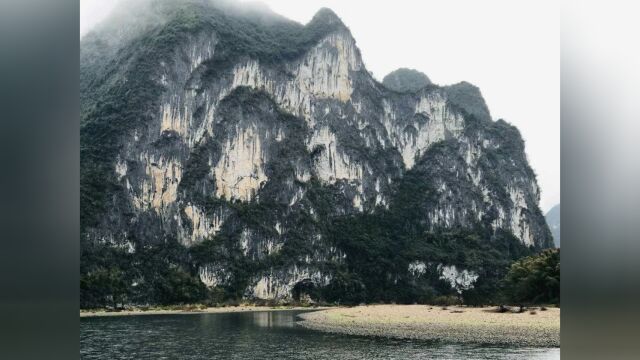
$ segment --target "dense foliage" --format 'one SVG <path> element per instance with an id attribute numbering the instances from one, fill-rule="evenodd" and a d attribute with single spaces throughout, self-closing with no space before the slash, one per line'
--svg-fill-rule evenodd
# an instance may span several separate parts
<path id="1" fill-rule="evenodd" d="M 558 304 L 560 301 L 560 249 L 547 249 L 539 254 L 524 258 L 512 264 L 504 280 L 505 294 L 508 302 L 519 304 Z"/>
<path id="2" fill-rule="evenodd" d="M 102 307 L 109 306 L 114 308 L 133 303 L 140 304 L 163 304 L 194 303 L 205 299 L 207 290 L 195 273 L 195 269 L 189 262 L 189 254 L 187 249 L 175 241 L 170 241 L 159 245 L 147 245 L 137 249 L 135 253 L 122 249 L 99 245 L 95 246 L 83 245 L 81 259 L 81 276 L 80 291 L 81 307 L 86 308 Z"/>

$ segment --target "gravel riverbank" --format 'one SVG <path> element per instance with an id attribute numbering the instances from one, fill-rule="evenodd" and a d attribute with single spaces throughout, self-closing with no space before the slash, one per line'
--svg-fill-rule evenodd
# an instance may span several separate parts
<path id="1" fill-rule="evenodd" d="M 469 343 L 542 347 L 560 347 L 560 308 L 550 308 L 543 310 L 536 307 L 521 313 L 513 312 L 500 313 L 496 311 L 496 307 L 474 308 L 462 307 L 443 307 L 423 305 L 372 305 L 347 308 L 333 308 L 299 315 L 302 320 L 298 323 L 307 328 L 321 331 L 357 335 L 432 340 L 454 343 Z"/>

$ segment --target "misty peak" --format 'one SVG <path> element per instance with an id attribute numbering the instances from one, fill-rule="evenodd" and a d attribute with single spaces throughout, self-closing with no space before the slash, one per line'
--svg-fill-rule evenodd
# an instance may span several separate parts
<path id="1" fill-rule="evenodd" d="M 320 23 L 330 25 L 339 25 L 344 26 L 344 24 L 335 12 L 328 8 L 324 7 L 319 9 L 313 17 L 310 23 Z"/>
<path id="2" fill-rule="evenodd" d="M 465 81 L 462 81 L 457 83 L 449 86 L 454 87 L 456 87 L 469 90 L 469 91 L 480 92 L 480 89 L 475 85 L 469 82 Z"/>
<path id="3" fill-rule="evenodd" d="M 452 85 L 446 86 L 444 88 L 448 95 L 450 101 L 463 109 L 468 113 L 482 120 L 491 120 L 490 112 L 479 88 L 471 83 L 464 81 Z"/>
<path id="4" fill-rule="evenodd" d="M 431 84 L 431 82 L 427 75 L 414 69 L 400 68 L 385 76 L 382 82 L 389 89 L 400 92 L 415 92 Z"/>

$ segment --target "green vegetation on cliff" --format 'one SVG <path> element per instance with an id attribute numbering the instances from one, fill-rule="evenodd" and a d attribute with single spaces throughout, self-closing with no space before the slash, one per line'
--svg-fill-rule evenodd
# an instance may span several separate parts
<path id="1" fill-rule="evenodd" d="M 512 201 L 505 186 L 511 179 L 536 180 L 524 157 L 524 146 L 518 130 L 502 121 L 488 122 L 478 90 L 467 85 L 440 88 L 423 79 L 412 85 L 426 91 L 448 92 L 450 109 L 463 115 L 465 122 L 464 137 L 496 143 L 479 155 L 478 164 L 491 203 L 478 217 L 461 215 L 463 223 L 452 226 L 435 226 L 430 217 L 436 210 L 450 214 L 462 214 L 484 201 L 481 191 L 473 187 L 460 142 L 447 130 L 444 139 L 415 157 L 415 166 L 408 170 L 376 116 L 384 95 L 401 98 L 402 121 L 419 117 L 422 125 L 432 120 L 427 115 L 414 115 L 412 101 L 415 95 L 389 91 L 370 81 L 365 70 L 354 75 L 354 99 L 345 102 L 324 98 L 315 100 L 311 107 L 324 110 L 323 124 L 337 139 L 330 144 L 307 148 L 310 136 L 318 127 L 281 109 L 266 91 L 239 86 L 224 93 L 215 105 L 215 120 L 206 134 L 189 145 L 176 130 L 157 131 L 159 100 L 166 89 L 159 77 L 158 67 L 182 62 L 180 48 L 202 34 L 216 43 L 214 55 L 195 69 L 183 70 L 188 83 L 172 84 L 196 97 L 213 88 L 226 86 L 221 75 L 229 75 L 232 66 L 251 57 L 277 74 L 275 82 L 292 78 L 282 64 L 302 56 L 326 34 L 347 29 L 330 10 L 322 10 L 306 26 L 272 15 L 205 6 L 209 2 L 196 0 L 167 7 L 166 22 L 150 27 L 100 58 L 100 38 L 89 38 L 86 51 L 97 51 L 82 65 L 81 190 L 81 306 L 86 308 L 135 304 L 217 303 L 239 301 L 262 276 L 310 266 L 324 281 L 296 280 L 291 296 L 296 299 L 309 297 L 315 301 L 346 304 L 365 302 L 429 303 L 452 299 L 470 304 L 498 303 L 501 283 L 513 261 L 540 251 L 544 244 L 544 229 L 534 228 L 543 240 L 529 248 L 510 233 L 493 226 L 499 212 L 510 207 Z M 252 136 L 260 137 L 260 158 L 264 176 L 250 201 L 217 197 L 215 171 L 225 146 L 250 127 Z M 344 161 L 378 177 L 373 181 L 321 177 L 314 166 L 326 153 L 334 171 L 338 144 Z M 475 287 L 458 293 L 438 272 L 438 265 L 457 266 L 480 275 Z M 162 157 L 178 160 L 179 176 L 160 174 L 150 187 L 144 166 L 154 167 Z M 198 272 L 211 266 L 223 270 L 213 287 L 207 290 Z M 172 198 L 160 206 L 147 207 L 148 198 L 165 192 L 167 178 L 172 181 Z M 210 226 L 186 214 L 187 205 L 205 213 L 199 219 L 224 219 L 221 225 Z M 199 125 L 207 115 L 202 99 L 196 99 L 191 120 Z M 117 159 L 126 161 L 126 174 L 114 174 Z M 424 273 L 417 277 L 408 270 L 415 264 L 422 264 Z M 138 162 L 143 152 L 156 156 L 147 163 Z M 354 193 L 368 206 L 357 210 Z M 192 238 L 182 236 L 198 227 L 200 232 Z M 417 135 L 415 127 L 407 125 L 406 134 Z M 357 102 L 366 110 L 355 115 Z M 535 204 L 522 211 L 536 213 Z M 439 206 L 443 195 L 448 206 Z M 452 192 L 438 192 L 443 185 Z"/>

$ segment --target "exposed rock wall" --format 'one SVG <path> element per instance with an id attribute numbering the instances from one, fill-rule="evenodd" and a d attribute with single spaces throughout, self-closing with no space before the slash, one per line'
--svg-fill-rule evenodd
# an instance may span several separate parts
<path id="1" fill-rule="evenodd" d="M 300 240 L 296 232 L 307 217 L 327 216 L 327 211 L 312 193 L 316 182 L 336 192 L 329 213 L 334 215 L 373 212 L 378 208 L 387 208 L 397 182 L 409 170 L 423 171 L 436 192 L 435 201 L 424 204 L 422 218 L 432 228 L 470 227 L 478 223 L 510 232 L 527 246 L 549 247 L 548 231 L 538 208 L 539 190 L 524 153 L 524 146 L 516 129 L 501 121 L 493 122 L 477 89 L 466 85 L 440 88 L 432 84 L 410 93 L 393 92 L 374 80 L 364 67 L 358 48 L 348 29 L 341 24 L 324 36 L 300 56 L 274 63 L 249 56 L 237 57 L 232 64 L 216 69 L 215 76 L 210 75 L 212 65 L 225 51 L 221 46 L 221 35 L 207 26 L 196 31 L 174 48 L 168 58 L 157 59 L 156 71 L 148 76 L 163 89 L 154 108 L 147 109 L 150 119 L 125 135 L 120 151 L 113 160 L 113 172 L 124 190 L 124 202 L 112 209 L 112 219 L 84 232 L 89 239 L 129 244 L 130 238 L 159 240 L 174 236 L 182 245 L 193 246 L 222 233 L 244 257 L 257 261 L 277 256 L 287 244 Z M 307 253 L 260 271 L 249 280 L 245 296 L 267 299 L 287 299 L 296 283 L 308 279 L 320 286 L 327 285 L 333 276 L 322 264 L 326 261 L 343 262 L 344 253 L 323 243 L 322 230 L 310 225 L 304 240 Z M 199 265 L 200 280 L 210 288 L 234 280 L 224 261 Z M 451 267 L 442 267 L 442 275 L 456 290 L 470 287 L 477 275 Z M 246 216 L 246 208 L 272 206 L 269 211 Z M 335 15 L 322 13 L 328 23 L 340 22 Z M 408 271 L 420 272 L 424 264 L 415 263 Z"/>

